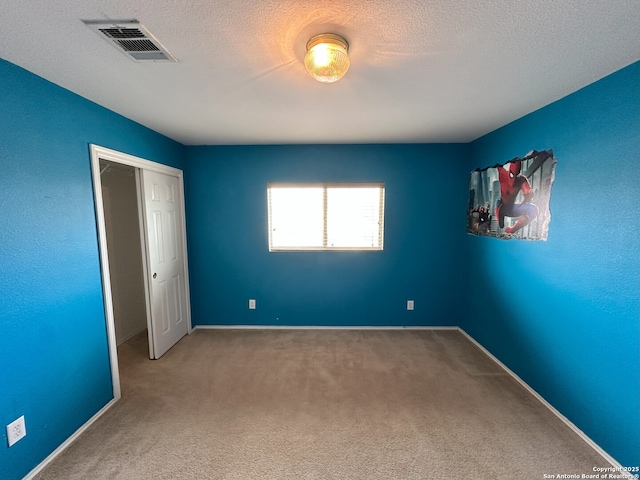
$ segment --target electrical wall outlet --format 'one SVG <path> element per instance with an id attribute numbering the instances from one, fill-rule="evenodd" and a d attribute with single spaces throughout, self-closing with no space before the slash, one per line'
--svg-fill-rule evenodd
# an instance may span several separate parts
<path id="1" fill-rule="evenodd" d="M 254 299 L 249 299 L 249 309 L 256 309 L 256 300 Z"/>
<path id="2" fill-rule="evenodd" d="M 414 300 L 407 300 L 407 310 L 414 310 Z"/>
<path id="3" fill-rule="evenodd" d="M 19 418 L 11 423 L 6 427 L 7 433 L 8 446 L 10 447 L 25 436 L 26 436 L 26 431 L 24 415 Z"/>

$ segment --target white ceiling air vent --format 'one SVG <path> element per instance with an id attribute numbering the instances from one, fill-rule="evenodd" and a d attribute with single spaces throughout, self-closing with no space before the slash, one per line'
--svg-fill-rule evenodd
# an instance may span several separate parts
<path id="1" fill-rule="evenodd" d="M 94 20 L 84 20 L 85 24 L 114 46 L 120 51 L 136 61 L 161 61 L 178 62 L 137 20 L 114 21 Z"/>

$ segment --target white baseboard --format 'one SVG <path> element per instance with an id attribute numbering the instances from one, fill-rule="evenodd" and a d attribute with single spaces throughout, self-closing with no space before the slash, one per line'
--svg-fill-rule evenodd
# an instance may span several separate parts
<path id="1" fill-rule="evenodd" d="M 283 330 L 373 330 L 371 331 L 380 330 L 459 330 L 458 326 L 294 326 L 272 325 L 196 325 L 192 330 Z"/>
<path id="2" fill-rule="evenodd" d="M 566 417 L 554 407 L 537 392 L 516 374 L 492 354 L 476 340 L 461 328 L 457 327 L 459 331 L 485 354 L 513 378 L 531 394 L 572 430 L 607 462 L 616 469 L 616 474 L 624 473 L 623 467 L 612 457 Z M 627 478 L 635 478 L 629 474 Z"/>
<path id="3" fill-rule="evenodd" d="M 109 402 L 68 438 L 36 467 L 25 476 L 22 480 L 31 480 L 39 473 L 69 446 L 100 417 L 116 403 L 117 399 L 113 399 Z"/>
<path id="4" fill-rule="evenodd" d="M 147 328 L 146 324 L 144 327 L 139 330 L 124 337 L 119 340 L 117 340 L 117 346 L 119 346 L 126 342 L 135 336 L 147 329 Z"/>

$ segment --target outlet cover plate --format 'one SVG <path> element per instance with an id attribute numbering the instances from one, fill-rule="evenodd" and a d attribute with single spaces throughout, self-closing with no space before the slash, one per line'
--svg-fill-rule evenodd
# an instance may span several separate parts
<path id="1" fill-rule="evenodd" d="M 10 447 L 25 436 L 26 436 L 26 431 L 24 415 L 20 417 L 11 423 L 6 427 L 7 433 L 8 446 Z"/>
<path id="2" fill-rule="evenodd" d="M 249 309 L 256 309 L 256 300 L 254 299 L 249 299 Z"/>
<path id="3" fill-rule="evenodd" d="M 414 300 L 407 300 L 407 310 L 414 310 Z"/>

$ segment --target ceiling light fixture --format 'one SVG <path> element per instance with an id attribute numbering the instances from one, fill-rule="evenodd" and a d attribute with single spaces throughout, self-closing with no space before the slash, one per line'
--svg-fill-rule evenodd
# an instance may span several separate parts
<path id="1" fill-rule="evenodd" d="M 350 62 L 348 55 L 348 43 L 344 38 L 336 34 L 331 34 L 327 33 L 314 36 L 307 42 L 307 53 L 304 60 L 305 66 L 310 75 L 317 80 L 323 83 L 332 83 L 343 77 L 349 68 Z"/>

